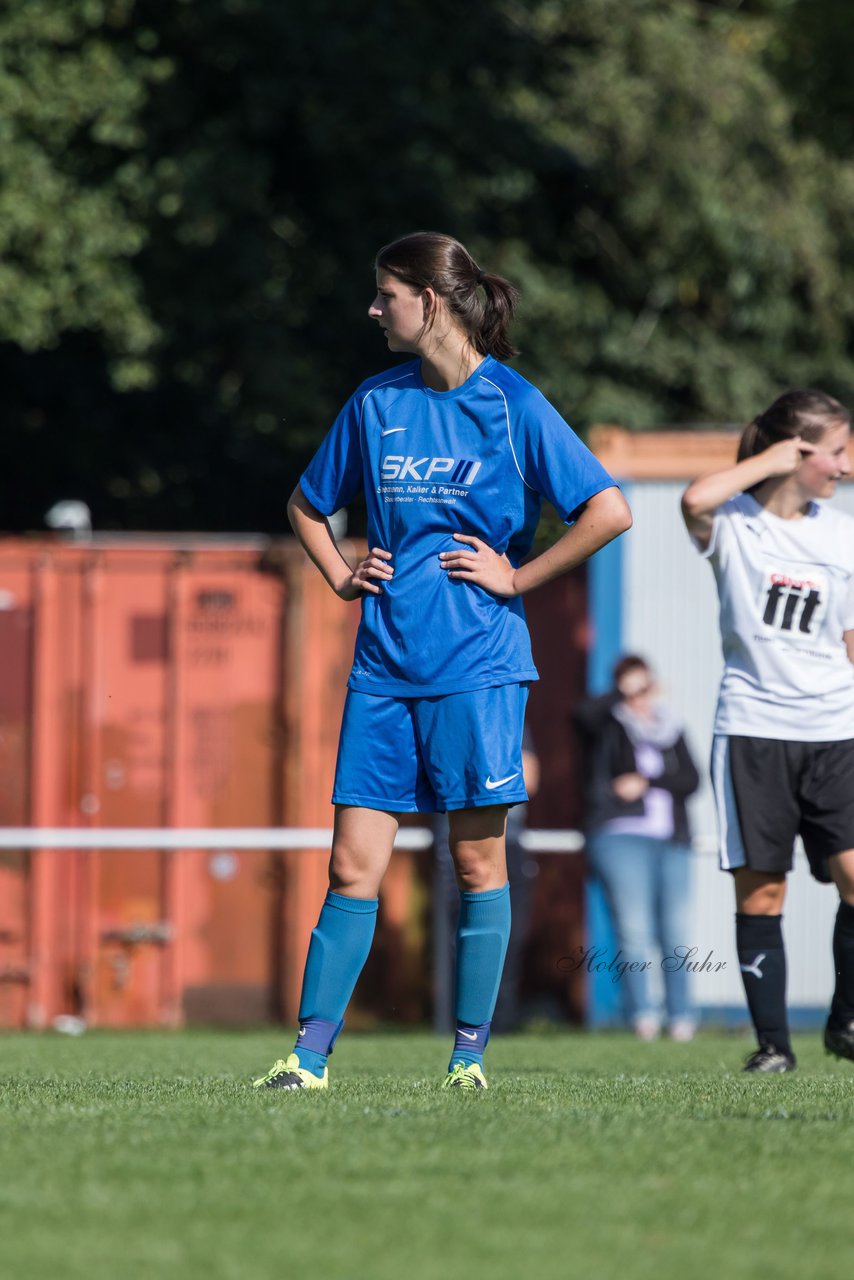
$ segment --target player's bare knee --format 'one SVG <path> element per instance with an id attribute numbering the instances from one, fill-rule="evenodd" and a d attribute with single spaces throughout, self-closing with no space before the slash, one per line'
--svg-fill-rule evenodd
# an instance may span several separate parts
<path id="1" fill-rule="evenodd" d="M 741 904 L 741 909 L 745 914 L 760 915 L 781 915 L 783 904 L 783 899 L 782 895 L 769 888 L 762 890 L 757 890 L 747 896 Z"/>
<path id="2" fill-rule="evenodd" d="M 492 853 L 461 845 L 456 848 L 453 852 L 458 888 L 466 892 L 481 892 L 499 887 L 506 882 L 506 866 L 502 859 L 498 861 Z"/>
<path id="3" fill-rule="evenodd" d="M 842 900 L 848 904 L 854 906 L 854 850 L 848 850 L 828 860 L 829 870 Z"/>
<path id="4" fill-rule="evenodd" d="M 373 872 L 370 856 L 345 842 L 333 844 L 329 866 L 329 876 L 330 886 L 335 892 L 354 893 L 358 891 L 367 893 L 377 878 Z"/>
<path id="5" fill-rule="evenodd" d="M 770 873 L 749 868 L 738 868 L 734 874 L 737 910 L 741 913 L 752 915 L 776 915 L 782 912 L 786 891 L 786 878 L 784 874 Z"/>
<path id="6" fill-rule="evenodd" d="M 483 868 L 475 867 L 464 867 L 457 866 L 457 882 L 460 889 L 465 892 L 480 892 L 485 889 L 487 877 Z"/>

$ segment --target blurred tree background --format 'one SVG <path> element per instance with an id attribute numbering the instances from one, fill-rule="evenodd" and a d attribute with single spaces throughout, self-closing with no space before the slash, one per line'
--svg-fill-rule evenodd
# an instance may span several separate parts
<path id="1" fill-rule="evenodd" d="M 62 496 L 84 498 L 98 528 L 284 530 L 284 501 L 345 396 L 391 359 L 365 312 L 373 294 L 373 254 L 384 241 L 421 226 L 449 231 L 468 243 L 484 266 L 507 274 L 523 290 L 517 368 L 541 387 L 579 431 L 602 420 L 641 429 L 668 424 L 739 422 L 786 385 L 815 384 L 850 400 L 854 391 L 854 184 L 850 6 L 843 0 L 482 0 L 474 6 L 439 0 L 112 0 L 9 0 L 0 10 L 0 463 L 5 484 L 1 525 L 9 530 L 40 528 L 46 508 Z"/>

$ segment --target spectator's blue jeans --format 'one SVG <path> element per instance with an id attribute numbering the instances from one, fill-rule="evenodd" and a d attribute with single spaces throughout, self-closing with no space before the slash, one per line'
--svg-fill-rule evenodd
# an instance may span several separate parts
<path id="1" fill-rule="evenodd" d="M 650 983 L 650 975 L 657 969 L 663 980 L 668 1021 L 693 1017 L 688 978 L 684 965 L 662 964 L 662 960 L 691 945 L 689 908 L 692 878 L 692 852 L 689 846 L 650 837 L 599 831 L 589 835 L 586 848 L 588 867 L 601 881 L 614 924 L 617 944 L 622 953 L 620 960 L 640 965 L 650 961 L 648 968 L 625 973 L 620 982 L 629 1019 L 656 1013 L 654 994 L 661 982 Z"/>

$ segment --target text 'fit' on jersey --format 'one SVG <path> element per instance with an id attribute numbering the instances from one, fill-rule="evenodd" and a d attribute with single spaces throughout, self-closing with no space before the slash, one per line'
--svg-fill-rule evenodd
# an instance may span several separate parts
<path id="1" fill-rule="evenodd" d="M 746 492 L 729 500 L 716 511 L 711 541 L 705 551 L 715 575 L 720 602 L 720 624 L 725 668 L 716 712 L 715 733 L 808 742 L 836 741 L 854 738 L 854 669 L 848 657 L 842 633 L 854 629 L 854 520 L 819 503 L 811 503 L 804 517 L 787 521 L 767 511 Z"/>
<path id="2" fill-rule="evenodd" d="M 438 555 L 463 546 L 452 539 L 456 532 L 477 536 L 517 567 L 530 550 L 545 497 L 569 524 L 586 500 L 615 482 L 541 393 L 517 373 L 487 356 L 463 385 L 437 393 L 424 385 L 418 359 L 367 380 L 349 399 L 300 480 L 303 493 L 317 510 L 328 516 L 365 492 L 369 543 L 391 552 L 394 575 L 379 595 L 365 594 L 349 688 L 399 696 L 430 696 L 537 679 L 521 599 L 499 597 L 471 583 L 449 578 Z"/>

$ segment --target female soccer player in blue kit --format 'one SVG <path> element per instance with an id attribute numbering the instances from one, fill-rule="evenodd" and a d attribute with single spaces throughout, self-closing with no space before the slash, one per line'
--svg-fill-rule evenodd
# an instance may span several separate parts
<path id="1" fill-rule="evenodd" d="M 529 682 L 536 679 L 521 595 L 581 563 L 632 524 L 627 504 L 611 478 L 538 390 L 502 363 L 516 354 L 506 335 L 518 293 L 504 278 L 482 271 L 461 243 L 443 234 L 418 232 L 383 247 L 376 258 L 377 294 L 368 312 L 386 337 L 389 350 L 416 357 L 366 381 L 348 401 L 290 497 L 289 516 L 298 539 L 337 595 L 363 604 L 344 712 L 333 793 L 335 812 L 329 890 L 307 953 L 295 1050 L 255 1083 L 257 1088 L 327 1088 L 327 1061 L 372 942 L 382 879 L 390 859 L 401 813 L 446 811 L 461 900 L 457 938 L 456 1039 L 445 1084 L 458 1089 L 486 1088 L 482 1065 L 511 926 L 504 840 L 507 807 L 526 799 L 522 775 L 522 729 Z M 365 492 L 370 552 L 354 569 L 342 557 L 326 517 Z M 526 564 L 545 496 L 571 526 L 554 545 Z"/>

